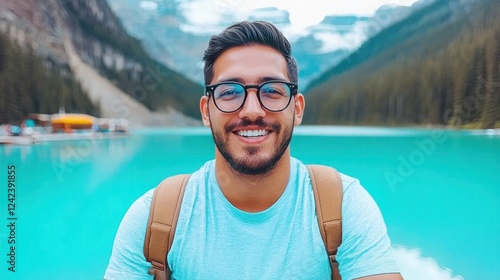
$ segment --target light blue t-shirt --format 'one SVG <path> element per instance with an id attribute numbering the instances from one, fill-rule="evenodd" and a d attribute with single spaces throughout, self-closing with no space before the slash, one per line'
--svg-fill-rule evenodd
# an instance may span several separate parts
<path id="1" fill-rule="evenodd" d="M 172 279 L 184 280 L 190 279 L 331 279 L 331 272 L 326 251 L 319 230 L 315 209 L 314 196 L 307 167 L 292 157 L 290 178 L 287 186 L 281 197 L 269 208 L 259 213 L 251 213 L 239 210 L 228 201 L 221 191 L 215 177 L 215 161 L 209 161 L 190 177 L 183 200 L 173 243 L 167 259 L 172 272 Z M 343 280 L 378 274 L 399 272 L 392 253 L 384 222 L 379 209 L 371 197 L 356 179 L 341 174 L 344 193 L 342 205 L 342 244 L 339 248 L 337 258 Z M 104 279 L 153 279 L 147 272 L 150 266 L 143 254 L 144 239 L 153 189 L 134 202 L 123 218 L 115 238 L 111 257 Z"/>

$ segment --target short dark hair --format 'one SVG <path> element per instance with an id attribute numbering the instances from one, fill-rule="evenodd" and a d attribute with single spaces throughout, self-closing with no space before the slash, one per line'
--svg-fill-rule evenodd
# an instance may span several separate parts
<path id="1" fill-rule="evenodd" d="M 213 66 L 217 58 L 225 51 L 233 47 L 252 45 L 256 44 L 261 45 L 268 46 L 278 51 L 283 55 L 287 62 L 287 73 L 291 82 L 297 83 L 298 77 L 297 62 L 291 55 L 291 46 L 289 42 L 278 28 L 269 22 L 261 21 L 241 21 L 230 26 L 219 34 L 211 37 L 208 47 L 205 52 L 203 58 L 204 64 L 204 76 L 206 85 L 210 84 L 213 77 Z"/>

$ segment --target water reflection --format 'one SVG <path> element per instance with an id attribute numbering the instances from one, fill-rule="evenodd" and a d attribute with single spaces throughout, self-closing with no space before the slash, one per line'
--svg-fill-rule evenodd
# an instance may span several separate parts
<path id="1" fill-rule="evenodd" d="M 27 146 L 5 145 L 0 145 L 0 157 L 1 159 L 16 158 L 21 162 L 25 162 L 28 157 L 32 154 L 33 150 L 32 146 L 28 145 Z"/>
<path id="2" fill-rule="evenodd" d="M 419 249 L 403 247 L 404 246 L 397 246 L 393 248 L 394 255 L 403 276 L 405 280 L 423 280 L 421 279 L 430 280 L 465 280 L 461 275 L 454 275 L 450 269 L 441 267 L 435 259 L 428 257 L 423 257 Z"/>
<path id="3" fill-rule="evenodd" d="M 298 135 L 292 142 L 292 154 L 306 163 L 320 163 L 335 166 L 339 171 L 357 176 L 381 207 L 393 244 L 404 244 L 393 249 L 405 279 L 430 279 L 457 280 L 466 278 L 497 279 L 498 271 L 498 256 L 496 247 L 483 244 L 496 244 L 499 230 L 499 190 L 496 186 L 500 164 L 498 157 L 500 138 L 496 137 L 471 135 L 470 131 L 450 131 L 446 140 L 422 151 L 429 154 L 423 161 L 413 165 L 412 173 L 405 177 L 403 182 L 391 190 L 383 174 L 389 171 L 397 174 L 400 154 L 408 160 L 419 146 L 415 141 L 424 142 L 439 129 L 417 129 L 412 131 L 387 128 L 387 137 L 368 137 L 385 129 L 372 129 L 327 127 L 304 127 L 311 130 L 310 134 Z M 20 279 L 31 279 L 33 275 L 64 274 L 61 270 L 75 260 L 65 258 L 49 263 L 39 259 L 56 259 L 68 250 L 80 254 L 79 265 L 71 268 L 89 279 L 101 277 L 107 263 L 116 229 L 125 211 L 135 199 L 169 175 L 192 172 L 214 156 L 214 145 L 209 129 L 148 130 L 138 131 L 124 138 L 39 143 L 32 146 L 0 146 L 0 169 L 5 170 L 7 164 L 16 164 L 19 169 L 19 215 L 23 217 L 25 227 L 19 238 L 25 243 L 19 260 L 30 264 L 30 271 L 21 272 Z M 90 273 L 85 267 L 98 267 Z M 96 214 L 96 208 L 105 210 Z M 320 133 L 333 133 L 326 137 Z"/>

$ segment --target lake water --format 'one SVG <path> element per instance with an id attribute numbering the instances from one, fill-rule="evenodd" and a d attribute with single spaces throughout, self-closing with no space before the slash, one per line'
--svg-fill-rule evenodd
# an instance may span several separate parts
<path id="1" fill-rule="evenodd" d="M 405 279 L 471 279 L 500 279 L 500 136 L 490 136 L 480 131 L 451 131 L 439 129 L 409 129 L 354 127 L 298 127 L 292 141 L 292 155 L 307 163 L 329 164 L 342 172 L 358 178 L 375 199 L 383 213 L 398 261 Z M 139 130 L 124 138 L 43 143 L 32 146 L 0 146 L 1 199 L 0 210 L 3 225 L 0 230 L 0 279 L 102 279 L 108 261 L 115 232 L 124 213 L 134 200 L 169 175 L 194 172 L 206 161 L 214 157 L 214 146 L 209 130 L 205 128 Z M 8 168 L 15 165 L 15 212 L 10 217 L 8 211 Z M 9 217 L 15 218 L 15 274 L 9 271 L 10 238 Z"/>

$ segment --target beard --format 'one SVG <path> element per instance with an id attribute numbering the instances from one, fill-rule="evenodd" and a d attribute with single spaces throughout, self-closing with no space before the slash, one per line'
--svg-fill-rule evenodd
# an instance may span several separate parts
<path id="1" fill-rule="evenodd" d="M 224 128 L 224 132 L 220 131 L 217 131 L 211 126 L 212 133 L 216 146 L 221 154 L 234 170 L 242 174 L 249 175 L 264 175 L 269 173 L 276 165 L 276 164 L 282 157 L 289 145 L 293 131 L 293 123 L 280 134 L 281 130 L 281 126 L 277 123 L 267 123 L 262 119 L 258 119 L 255 121 L 243 120 L 240 122 L 228 124 Z M 239 158 L 230 152 L 228 145 L 230 135 L 235 127 L 244 127 L 250 125 L 256 125 L 260 127 L 271 127 L 277 136 L 277 141 L 270 157 L 266 157 L 258 154 L 261 148 L 255 147 L 248 147 L 244 149 L 246 154 Z"/>

